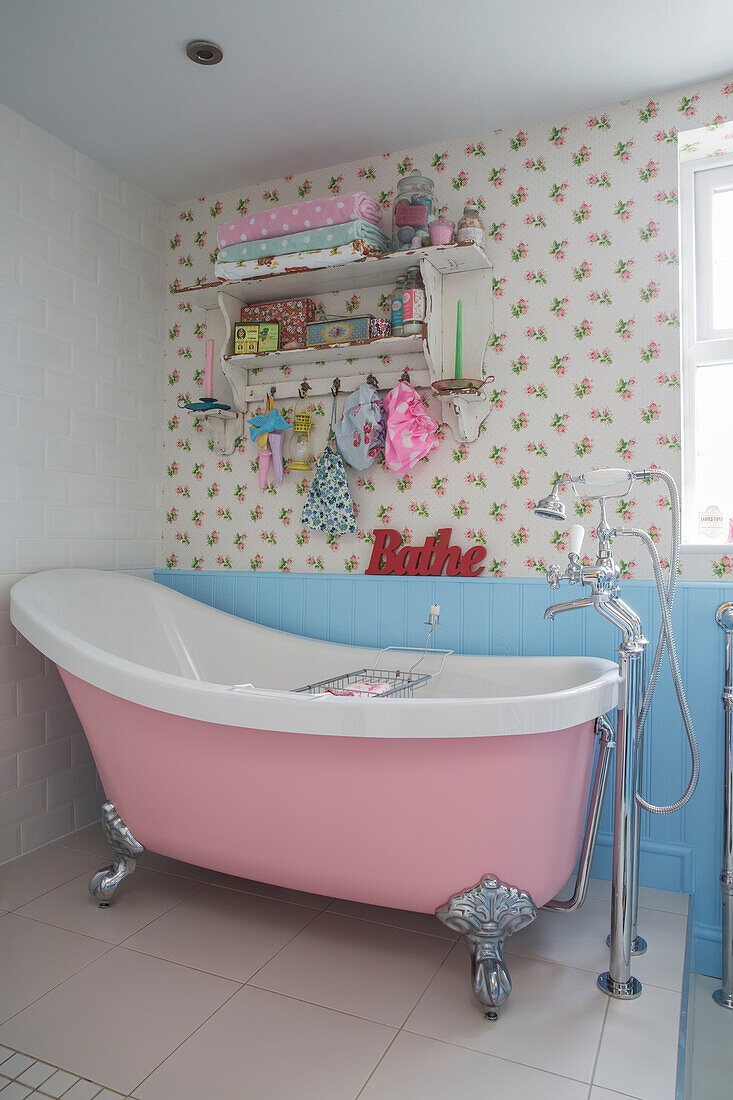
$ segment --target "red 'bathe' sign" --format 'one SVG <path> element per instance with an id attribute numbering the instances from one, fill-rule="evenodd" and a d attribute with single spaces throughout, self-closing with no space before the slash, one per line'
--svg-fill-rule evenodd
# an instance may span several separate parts
<path id="1" fill-rule="evenodd" d="M 429 536 L 421 546 L 403 546 L 401 534 L 395 529 L 374 530 L 375 540 L 370 562 L 364 573 L 374 575 L 438 576 L 444 573 L 448 576 L 478 577 L 486 567 L 479 564 L 487 557 L 487 549 L 477 544 L 463 552 L 459 547 L 450 545 L 452 528 L 438 529 L 437 538 Z"/>

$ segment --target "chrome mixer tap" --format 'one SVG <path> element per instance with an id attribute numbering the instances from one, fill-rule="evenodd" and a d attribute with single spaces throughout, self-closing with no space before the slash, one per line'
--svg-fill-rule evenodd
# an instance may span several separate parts
<path id="1" fill-rule="evenodd" d="M 644 470 L 606 469 L 556 479 L 549 496 L 536 503 L 535 514 L 564 523 L 567 510 L 559 491 L 569 485 L 578 499 L 599 501 L 600 515 L 595 534 L 598 543 L 595 564 L 583 564 L 580 554 L 585 532 L 581 524 L 570 526 L 567 567 L 562 571 L 555 565 L 547 569 L 547 582 L 555 591 L 563 581 L 591 589 L 587 596 L 549 606 L 544 613 L 547 620 L 565 611 L 591 607 L 620 630 L 623 638 L 618 648 L 620 687 L 617 722 L 611 921 L 609 970 L 598 976 L 599 987 L 610 996 L 626 1000 L 640 995 L 642 985 L 631 974 L 631 957 L 646 950 L 646 942 L 637 934 L 640 810 L 667 814 L 683 807 L 693 795 L 699 774 L 699 752 L 680 674 L 670 616 L 677 576 L 680 536 L 679 496 L 675 481 L 667 472 L 653 468 Z M 643 729 L 666 648 L 672 676 L 690 747 L 693 771 L 686 792 L 671 806 L 655 806 L 640 796 Z M 620 596 L 620 572 L 612 555 L 612 542 L 623 535 L 640 539 L 649 552 L 658 592 L 662 620 L 651 675 L 645 687 L 645 654 L 647 643 L 639 616 Z M 661 479 L 667 487 L 672 515 L 672 547 L 669 578 L 666 589 L 657 550 L 647 531 L 631 528 L 610 528 L 606 515 L 606 500 L 626 496 L 635 482 Z"/>

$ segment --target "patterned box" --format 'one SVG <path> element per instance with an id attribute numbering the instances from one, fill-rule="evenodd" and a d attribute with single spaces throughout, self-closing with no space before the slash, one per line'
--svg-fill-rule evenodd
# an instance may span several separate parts
<path id="1" fill-rule="evenodd" d="M 280 343 L 279 337 L 280 325 L 277 321 L 259 322 L 259 333 L 258 352 L 262 353 L 265 352 L 278 350 Z"/>
<path id="2" fill-rule="evenodd" d="M 369 329 L 371 339 L 387 337 L 391 336 L 391 321 L 387 318 L 371 318 Z"/>
<path id="3" fill-rule="evenodd" d="M 234 327 L 234 342 L 233 351 L 234 355 L 254 354 L 258 351 L 259 335 L 259 324 L 236 324 Z"/>
<path id="4" fill-rule="evenodd" d="M 280 326 L 280 347 L 296 342 L 295 346 L 304 347 L 306 340 L 306 326 L 315 318 L 315 304 L 311 299 L 301 298 L 242 307 L 241 318 L 242 322 L 256 322 L 277 321 Z"/>
<path id="5" fill-rule="evenodd" d="M 374 318 L 370 315 L 349 318 L 332 321 L 315 322 L 307 325 L 307 346 L 313 346 L 335 344 L 355 341 L 366 340 L 370 339 L 370 323 Z"/>

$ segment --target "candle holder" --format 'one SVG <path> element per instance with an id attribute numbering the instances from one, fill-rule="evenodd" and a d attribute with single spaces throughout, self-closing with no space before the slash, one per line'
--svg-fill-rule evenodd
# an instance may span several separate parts
<path id="1" fill-rule="evenodd" d="M 181 399 L 177 402 L 178 407 L 185 410 L 202 421 L 208 432 L 215 453 L 224 456 L 231 456 L 241 442 L 244 432 L 244 416 L 232 410 L 230 406 L 220 402 L 213 398 L 202 398 L 198 400 L 187 402 Z"/>
<path id="2" fill-rule="evenodd" d="M 204 397 L 192 402 L 178 402 L 178 407 L 183 408 L 191 412 L 212 412 L 216 410 L 229 411 L 231 406 L 223 403 L 212 397 Z"/>
<path id="3" fill-rule="evenodd" d="M 459 378 L 449 378 L 436 380 L 432 384 L 433 388 L 440 396 L 459 393 L 475 393 L 481 390 L 485 382 L 494 381 L 493 375 L 485 379 Z"/>

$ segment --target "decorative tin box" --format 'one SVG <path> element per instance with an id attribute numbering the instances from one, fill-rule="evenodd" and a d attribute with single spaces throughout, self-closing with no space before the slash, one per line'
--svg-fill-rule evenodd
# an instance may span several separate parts
<path id="1" fill-rule="evenodd" d="M 307 325 L 307 346 L 313 346 L 335 344 L 370 339 L 370 323 L 374 318 L 370 315 L 358 317 L 349 318 L 333 321 L 316 322 Z"/>
<path id="2" fill-rule="evenodd" d="M 371 318 L 369 329 L 371 339 L 387 337 L 391 336 L 391 321 L 387 318 Z"/>
<path id="3" fill-rule="evenodd" d="M 259 336 L 259 324 L 246 323 L 248 324 L 235 324 L 234 329 L 234 355 L 252 354 L 256 354 L 258 350 Z"/>
<path id="4" fill-rule="evenodd" d="M 259 334 L 258 353 L 278 350 L 279 346 L 280 323 L 276 321 L 259 322 Z"/>
<path id="5" fill-rule="evenodd" d="M 306 342 L 306 327 L 309 322 L 313 322 L 315 317 L 315 304 L 311 299 L 301 298 L 242 307 L 241 318 L 242 322 L 258 322 L 277 321 L 280 326 L 280 347 L 291 346 L 304 347 Z"/>

